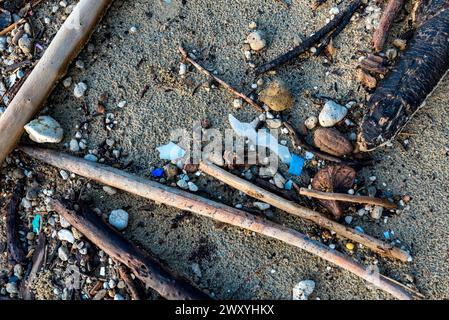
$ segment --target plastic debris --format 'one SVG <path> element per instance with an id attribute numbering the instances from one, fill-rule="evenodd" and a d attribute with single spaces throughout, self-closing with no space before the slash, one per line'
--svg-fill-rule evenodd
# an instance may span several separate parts
<path id="1" fill-rule="evenodd" d="M 315 288 L 315 282 L 312 280 L 306 280 L 299 282 L 293 289 L 293 294 L 292 299 L 295 300 L 308 300 L 308 298 Z"/>
<path id="2" fill-rule="evenodd" d="M 305 160 L 295 154 L 292 154 L 292 157 L 290 162 L 289 173 L 296 176 L 300 176 L 302 172 L 305 162 Z"/>
<path id="3" fill-rule="evenodd" d="M 282 162 L 286 164 L 289 164 L 291 160 L 291 155 L 289 149 L 285 146 L 279 144 L 277 139 L 273 136 L 266 130 L 262 129 L 258 131 L 255 130 L 259 122 L 258 118 L 249 123 L 240 122 L 233 115 L 229 114 L 229 121 L 232 128 L 238 136 L 246 137 L 254 144 L 261 147 L 267 147 L 273 152 L 278 155 Z"/>
<path id="4" fill-rule="evenodd" d="M 356 225 L 355 230 L 360 233 L 365 233 L 364 229 L 362 227 L 358 226 L 357 227 Z"/>
<path id="5" fill-rule="evenodd" d="M 170 161 L 176 160 L 183 157 L 185 154 L 185 150 L 184 150 L 174 143 L 170 141 L 170 143 L 161 146 L 155 149 L 160 152 L 160 159 L 165 160 L 172 160 Z"/>
<path id="6" fill-rule="evenodd" d="M 383 234 L 385 239 L 389 240 L 391 236 L 390 237 L 390 232 L 389 231 L 385 231 Z"/>
<path id="7" fill-rule="evenodd" d="M 284 188 L 284 189 L 289 190 L 291 190 L 293 186 L 293 181 L 291 180 L 289 180 L 285 183 Z"/>
<path id="8" fill-rule="evenodd" d="M 32 222 L 32 229 L 35 234 L 39 234 L 40 233 L 41 221 L 41 217 L 38 213 L 34 218 Z"/>
<path id="9" fill-rule="evenodd" d="M 306 151 L 305 154 L 305 159 L 308 160 L 312 160 L 314 158 L 314 154 L 308 151 Z"/>
<path id="10" fill-rule="evenodd" d="M 163 176 L 164 174 L 164 169 L 162 168 L 157 168 L 151 171 L 151 175 L 156 178 L 159 178 Z"/>

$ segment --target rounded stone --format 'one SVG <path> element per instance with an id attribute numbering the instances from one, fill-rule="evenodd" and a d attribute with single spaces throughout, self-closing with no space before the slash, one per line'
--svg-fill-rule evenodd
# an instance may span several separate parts
<path id="1" fill-rule="evenodd" d="M 293 97 L 289 88 L 283 81 L 279 80 L 275 80 L 270 82 L 266 88 L 259 93 L 259 100 L 265 104 L 271 109 L 275 111 L 282 111 L 292 107 L 293 105 Z"/>
<path id="2" fill-rule="evenodd" d="M 129 219 L 129 214 L 125 211 L 122 209 L 118 209 L 112 211 L 109 216 L 109 223 L 118 230 L 123 230 L 127 227 Z"/>
<path id="3" fill-rule="evenodd" d="M 36 119 L 30 122 L 24 127 L 25 131 L 29 134 L 30 139 L 38 143 L 58 143 L 62 141 L 63 137 L 63 130 L 58 122 L 49 116 L 41 116 Z"/>

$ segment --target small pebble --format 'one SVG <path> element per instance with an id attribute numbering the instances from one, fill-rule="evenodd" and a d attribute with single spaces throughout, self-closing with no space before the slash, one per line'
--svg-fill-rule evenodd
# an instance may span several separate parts
<path id="1" fill-rule="evenodd" d="M 66 171 L 62 170 L 60 170 L 60 176 L 61 176 L 63 180 L 68 180 L 69 176 L 69 175 Z"/>
<path id="2" fill-rule="evenodd" d="M 68 261 L 69 257 L 69 253 L 66 247 L 64 246 L 60 246 L 58 249 L 58 257 L 63 261 Z"/>
<path id="3" fill-rule="evenodd" d="M 109 186 L 103 186 L 103 191 L 104 191 L 109 195 L 115 195 L 117 192 L 118 191 L 114 188 Z"/>
<path id="4" fill-rule="evenodd" d="M 383 209 L 383 207 L 379 206 L 375 206 L 371 212 L 370 213 L 371 218 L 378 220 L 379 219 L 382 217 Z"/>
<path id="5" fill-rule="evenodd" d="M 70 151 L 75 152 L 79 152 L 80 149 L 78 141 L 76 139 L 72 139 L 69 144 L 69 147 Z"/>
<path id="6" fill-rule="evenodd" d="M 304 125 L 305 125 L 307 129 L 311 130 L 315 128 L 318 122 L 318 118 L 315 116 L 311 116 L 305 120 Z"/>
<path id="7" fill-rule="evenodd" d="M 319 122 L 321 126 L 326 127 L 331 127 L 333 126 L 342 120 L 346 115 L 348 111 L 344 106 L 342 106 L 331 100 L 328 100 L 324 106 L 322 110 L 319 115 Z"/>
<path id="8" fill-rule="evenodd" d="M 29 122 L 24 128 L 29 135 L 30 139 L 38 143 L 58 143 L 62 141 L 63 137 L 63 130 L 59 123 L 56 120 L 49 116 L 41 116 Z"/>
<path id="9" fill-rule="evenodd" d="M 348 242 L 347 244 L 346 242 L 346 248 L 351 251 L 354 250 L 355 246 L 353 243 Z"/>
<path id="10" fill-rule="evenodd" d="M 91 154 L 86 154 L 88 155 L 84 156 L 84 159 L 88 161 L 95 162 L 99 161 L 98 160 L 98 159 L 95 155 Z"/>
<path id="11" fill-rule="evenodd" d="M 264 36 L 262 32 L 258 31 L 253 31 L 253 32 L 249 34 L 246 40 L 249 45 L 250 45 L 251 49 L 255 51 L 259 51 L 265 48 L 266 44 L 266 42 L 264 38 L 262 37 Z"/>
<path id="12" fill-rule="evenodd" d="M 109 217 L 109 223 L 118 230 L 123 230 L 127 227 L 129 218 L 129 214 L 125 211 L 121 209 L 111 211 Z"/>
<path id="13" fill-rule="evenodd" d="M 346 223 L 347 225 L 348 223 L 348 225 L 352 223 L 353 219 L 353 217 L 351 216 L 346 216 L 344 219 Z"/>
<path id="14" fill-rule="evenodd" d="M 58 231 L 57 235 L 59 240 L 64 241 L 66 241 L 73 244 L 75 242 L 75 238 L 73 234 L 70 230 L 66 229 L 62 229 Z"/>
<path id="15" fill-rule="evenodd" d="M 188 189 L 192 192 L 196 192 L 198 191 L 198 187 L 192 182 L 188 182 Z"/>
<path id="16" fill-rule="evenodd" d="M 270 207 L 270 205 L 266 203 L 262 202 L 254 202 L 253 205 L 257 208 L 262 211 L 268 210 Z"/>
<path id="17" fill-rule="evenodd" d="M 295 300 L 308 300 L 309 297 L 313 292 L 315 288 L 315 282 L 312 280 L 306 280 L 299 282 L 293 289 L 293 294 L 292 299 Z"/>
<path id="18" fill-rule="evenodd" d="M 87 85 L 83 82 L 80 82 L 76 84 L 74 88 L 74 95 L 76 98 L 80 98 L 83 97 L 87 89 Z"/>
<path id="19" fill-rule="evenodd" d="M 237 99 L 239 98 L 233 100 L 233 106 L 235 109 L 239 109 L 243 107 L 243 103 L 242 99 Z"/>

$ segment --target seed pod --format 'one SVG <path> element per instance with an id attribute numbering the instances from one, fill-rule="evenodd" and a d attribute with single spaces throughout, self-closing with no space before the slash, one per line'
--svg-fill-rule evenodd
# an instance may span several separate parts
<path id="1" fill-rule="evenodd" d="M 350 154 L 353 150 L 352 144 L 350 143 L 348 139 L 343 136 L 339 131 L 333 128 L 321 128 L 316 129 L 314 133 L 314 143 L 320 150 L 325 152 L 339 157 Z"/>

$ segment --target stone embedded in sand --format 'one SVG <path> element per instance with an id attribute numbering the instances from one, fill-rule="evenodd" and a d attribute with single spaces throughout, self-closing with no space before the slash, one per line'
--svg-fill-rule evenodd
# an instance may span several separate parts
<path id="1" fill-rule="evenodd" d="M 81 82 L 77 84 L 76 84 L 74 88 L 74 95 L 76 98 L 80 98 L 83 97 L 87 89 L 87 85 L 85 83 Z"/>
<path id="2" fill-rule="evenodd" d="M 69 147 L 70 151 L 74 152 L 78 152 L 80 149 L 78 141 L 76 139 L 72 139 L 69 144 Z"/>
<path id="3" fill-rule="evenodd" d="M 253 31 L 255 32 L 251 32 L 247 37 L 246 42 L 250 45 L 251 49 L 255 51 L 259 51 L 265 48 L 266 44 L 266 40 L 263 38 L 264 34 L 260 31 Z"/>
<path id="4" fill-rule="evenodd" d="M 57 234 L 59 240 L 64 241 L 66 241 L 73 244 L 75 242 L 75 238 L 73 234 L 70 230 L 66 229 L 61 229 Z"/>
<path id="5" fill-rule="evenodd" d="M 20 49 L 21 49 L 23 53 L 27 54 L 31 53 L 31 52 L 33 48 L 33 42 L 26 33 L 18 40 L 18 45 Z"/>
<path id="6" fill-rule="evenodd" d="M 112 211 L 109 217 L 109 223 L 118 230 L 123 230 L 127 227 L 129 218 L 129 214 L 125 211 L 122 209 L 118 209 Z"/>
<path id="7" fill-rule="evenodd" d="M 24 127 L 25 131 L 29 134 L 30 139 L 38 143 L 58 143 L 62 141 L 63 135 L 63 130 L 59 124 L 56 120 L 49 116 L 40 116 L 40 117 L 30 122 Z"/>
<path id="8" fill-rule="evenodd" d="M 321 126 L 326 127 L 331 127 L 333 126 L 342 120 L 346 115 L 348 110 L 346 108 L 331 100 L 328 100 L 324 106 L 322 110 L 319 115 L 319 122 Z"/>
<path id="9" fill-rule="evenodd" d="M 306 280 L 299 282 L 293 289 L 293 300 L 308 300 L 308 298 L 315 288 L 315 282 L 312 280 Z"/>
<path id="10" fill-rule="evenodd" d="M 293 97 L 290 90 L 284 82 L 280 80 L 275 80 L 268 84 L 266 88 L 259 93 L 259 100 L 265 104 L 271 109 L 275 111 L 282 111 L 292 107 L 293 105 Z"/>
<path id="11" fill-rule="evenodd" d="M 316 127 L 316 126 L 318 122 L 318 118 L 315 116 L 311 116 L 305 120 L 304 125 L 305 125 L 307 129 L 311 130 Z"/>

